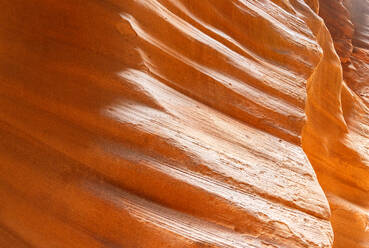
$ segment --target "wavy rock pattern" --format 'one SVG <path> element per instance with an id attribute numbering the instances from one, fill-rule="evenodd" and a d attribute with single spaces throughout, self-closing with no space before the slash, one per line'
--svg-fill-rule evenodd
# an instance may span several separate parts
<path id="1" fill-rule="evenodd" d="M 334 247 L 347 247 L 360 248 L 369 247 L 369 134 L 368 81 L 369 49 L 368 29 L 369 19 L 369 1 L 321 1 L 320 12 L 326 23 L 332 35 L 336 49 L 342 63 L 343 76 L 341 72 L 334 78 L 332 72 L 316 76 L 315 83 L 318 88 L 310 90 L 313 97 L 317 96 L 316 92 L 328 89 L 332 93 L 330 97 L 321 97 L 308 103 L 308 119 L 306 139 L 303 139 L 303 146 L 318 175 L 319 181 L 327 196 L 330 203 L 332 215 L 331 220 L 335 235 Z M 334 110 L 333 102 L 338 102 L 339 109 Z M 324 115 L 321 110 L 329 110 Z M 336 88 L 328 87 L 336 84 Z"/>
<path id="2" fill-rule="evenodd" d="M 0 1 L 0 78 L 0 247 L 279 247 L 326 247 L 335 247 L 368 247 L 368 138 L 369 128 L 367 88 L 368 71 L 367 28 L 361 21 L 368 17 L 356 11 L 359 0 L 338 5 L 332 0 L 330 4 L 342 10 L 350 31 L 342 30 L 331 23 L 332 13 L 317 1 L 287 0 L 68 0 L 62 1 L 44 0 L 14 1 Z"/>

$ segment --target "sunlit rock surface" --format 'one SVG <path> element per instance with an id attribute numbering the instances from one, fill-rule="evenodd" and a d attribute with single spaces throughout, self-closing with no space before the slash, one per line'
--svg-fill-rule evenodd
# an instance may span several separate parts
<path id="1" fill-rule="evenodd" d="M 369 164 L 368 15 L 365 1 L 326 1 L 322 4 L 315 0 L 94 0 L 18 0 L 0 1 L 0 247 L 153 247 L 220 247 L 289 248 L 368 247 Z"/>

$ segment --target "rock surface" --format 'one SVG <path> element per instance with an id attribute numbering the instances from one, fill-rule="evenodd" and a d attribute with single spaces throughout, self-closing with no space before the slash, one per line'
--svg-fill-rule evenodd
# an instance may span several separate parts
<path id="1" fill-rule="evenodd" d="M 368 8 L 367 1 L 311 0 L 76 0 L 57 1 L 53 0 L 0 1 L 0 243 L 0 247 L 159 247 L 223 247 L 288 248 L 369 247 L 369 53 Z"/>
<path id="2" fill-rule="evenodd" d="M 322 96 L 315 104 L 311 102 L 311 113 L 307 112 L 308 120 L 307 129 L 306 140 L 303 139 L 303 146 L 317 174 L 320 183 L 326 194 L 330 204 L 332 216 L 331 220 L 335 235 L 334 247 L 347 248 L 345 247 L 360 248 L 369 247 L 369 107 L 369 49 L 369 29 L 369 1 L 352 0 L 340 1 L 331 0 L 327 1 L 321 1 L 320 12 L 330 31 L 338 54 L 342 63 L 343 77 L 340 72 L 335 81 L 331 74 L 321 75 L 321 87 L 327 88 L 335 82 L 338 87 L 336 92 L 333 88 L 329 88 L 332 94 L 330 98 Z M 340 109 L 335 110 L 328 105 L 336 101 L 340 102 Z M 330 109 L 326 114 L 319 110 L 319 108 Z M 319 89 L 312 90 L 311 94 L 315 96 Z M 326 125 L 324 130 L 322 124 L 320 120 Z M 325 115 L 326 119 L 321 118 Z"/>

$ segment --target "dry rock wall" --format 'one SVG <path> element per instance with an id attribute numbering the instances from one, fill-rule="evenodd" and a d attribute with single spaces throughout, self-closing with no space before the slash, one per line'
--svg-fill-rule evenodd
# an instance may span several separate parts
<path id="1" fill-rule="evenodd" d="M 80 248 L 87 247 L 162 248 L 166 247 L 293 248 L 368 248 L 369 170 L 369 73 L 368 5 L 366 1 L 307 0 L 29 0 L 0 1 L 0 247 Z"/>

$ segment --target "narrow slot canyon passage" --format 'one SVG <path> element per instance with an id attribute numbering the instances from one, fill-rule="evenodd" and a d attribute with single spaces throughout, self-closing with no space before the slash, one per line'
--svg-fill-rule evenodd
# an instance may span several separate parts
<path id="1" fill-rule="evenodd" d="M 40 0 L 0 0 L 0 248 L 211 248 L 369 248 L 369 0 Z"/>

